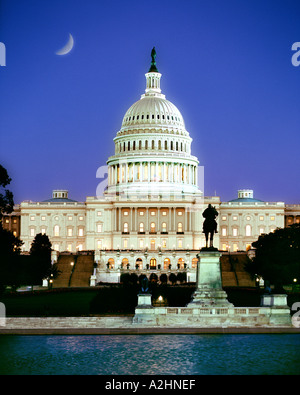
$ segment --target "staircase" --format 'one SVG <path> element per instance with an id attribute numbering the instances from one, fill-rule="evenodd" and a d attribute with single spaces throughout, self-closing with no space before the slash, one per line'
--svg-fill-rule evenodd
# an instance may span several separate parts
<path id="1" fill-rule="evenodd" d="M 249 273 L 245 271 L 244 267 L 247 261 L 247 254 L 238 254 L 232 253 L 230 254 L 223 254 L 221 257 L 221 263 L 222 283 L 223 287 L 237 287 L 235 286 L 244 287 L 255 287 L 255 281 L 251 277 Z"/>
<path id="2" fill-rule="evenodd" d="M 68 287 L 71 274 L 73 268 L 72 263 L 74 263 L 74 255 L 70 254 L 66 255 L 60 255 L 57 262 L 57 267 L 60 272 L 59 276 L 55 279 L 53 281 L 53 288 L 57 288 Z"/>
<path id="3" fill-rule="evenodd" d="M 61 272 L 57 279 L 53 279 L 53 288 L 74 287 L 90 287 L 90 278 L 93 273 L 94 267 L 94 254 L 89 252 L 81 254 L 67 254 L 69 255 L 60 254 L 58 258 L 57 265 L 58 270 Z"/>
<path id="4" fill-rule="evenodd" d="M 93 273 L 94 269 L 94 257 L 93 253 L 88 255 L 78 255 L 77 258 L 76 264 L 74 265 L 74 269 L 72 274 L 70 278 L 70 287 L 89 287 L 90 285 L 90 278 Z"/>

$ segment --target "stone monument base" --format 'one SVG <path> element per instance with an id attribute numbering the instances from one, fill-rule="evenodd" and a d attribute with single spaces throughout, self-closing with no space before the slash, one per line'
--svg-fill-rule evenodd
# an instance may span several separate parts
<path id="1" fill-rule="evenodd" d="M 227 299 L 227 293 L 221 289 L 217 289 L 201 287 L 196 290 L 193 295 L 191 302 L 186 306 L 189 307 L 234 307 Z"/>
<path id="2" fill-rule="evenodd" d="M 221 253 L 215 249 L 204 249 L 198 254 L 197 275 L 196 288 L 191 301 L 186 307 L 211 307 L 215 306 L 222 307 L 222 306 L 227 307 L 234 306 L 228 302 L 226 292 L 222 288 L 222 284 L 220 262 Z"/>
<path id="3" fill-rule="evenodd" d="M 286 295 L 272 295 L 272 305 L 267 306 L 268 300 L 264 300 L 264 305 L 259 307 L 233 307 L 230 305 L 225 306 L 203 307 L 192 303 L 187 307 L 141 307 L 137 306 L 133 320 L 133 324 L 148 327 L 179 327 L 212 328 L 229 328 L 274 327 L 278 328 L 283 327 L 291 327 L 292 323 L 290 311 L 286 303 Z"/>
<path id="4" fill-rule="evenodd" d="M 138 294 L 138 304 L 135 310 L 135 315 L 133 319 L 133 323 L 136 324 L 149 324 L 151 325 L 156 324 L 156 318 L 154 313 L 154 309 L 152 305 L 152 295 L 150 294 Z"/>

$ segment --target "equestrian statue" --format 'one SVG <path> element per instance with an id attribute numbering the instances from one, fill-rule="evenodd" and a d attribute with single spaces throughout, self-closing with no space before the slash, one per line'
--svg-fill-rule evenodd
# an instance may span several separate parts
<path id="1" fill-rule="evenodd" d="M 218 250 L 217 249 L 213 247 L 213 241 L 214 233 L 218 233 L 217 229 L 217 225 L 216 218 L 218 215 L 217 209 L 210 204 L 209 204 L 202 214 L 202 215 L 205 219 L 203 225 L 203 233 L 205 234 L 206 242 L 206 247 L 203 249 L 216 250 Z M 210 235 L 210 240 L 209 238 Z"/>

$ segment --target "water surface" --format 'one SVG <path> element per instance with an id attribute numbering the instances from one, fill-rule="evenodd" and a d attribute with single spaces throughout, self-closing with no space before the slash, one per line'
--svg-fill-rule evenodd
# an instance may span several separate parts
<path id="1" fill-rule="evenodd" d="M 218 374 L 225 375 L 254 374 L 273 375 L 300 374 L 300 334 L 209 334 L 207 335 L 140 335 L 46 336 L 28 336 L 6 335 L 0 336 L 0 374 L 44 375 L 133 375 L 205 375 Z"/>

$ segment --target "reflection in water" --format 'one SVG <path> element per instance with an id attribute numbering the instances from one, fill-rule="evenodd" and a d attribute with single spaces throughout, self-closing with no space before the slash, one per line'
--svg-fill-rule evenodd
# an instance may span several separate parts
<path id="1" fill-rule="evenodd" d="M 50 374 L 137 375 L 147 375 L 161 374 L 165 375 L 240 374 L 300 374 L 300 335 L 261 335 L 231 335 L 153 335 L 49 336 L 0 336 L 0 374 Z"/>

